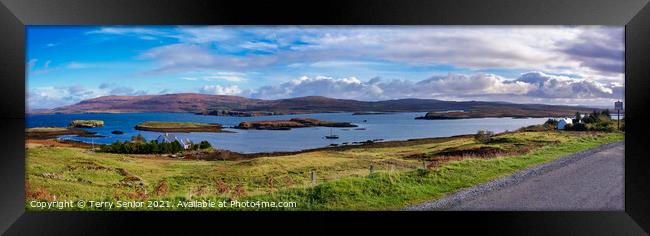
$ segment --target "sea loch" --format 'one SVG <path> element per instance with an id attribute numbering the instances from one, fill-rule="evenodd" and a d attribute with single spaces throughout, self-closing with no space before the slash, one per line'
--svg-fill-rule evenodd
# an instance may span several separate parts
<path id="1" fill-rule="evenodd" d="M 461 119 L 453 120 L 417 120 L 413 118 L 426 114 L 422 112 L 373 114 L 365 115 L 352 115 L 352 113 L 329 113 L 290 115 L 245 117 L 209 116 L 186 113 L 103 113 L 27 115 L 26 128 L 37 127 L 66 127 L 71 120 L 104 120 L 104 127 L 84 128 L 86 130 L 96 132 L 100 137 L 88 138 L 90 137 L 64 136 L 59 138 L 98 144 L 107 144 L 118 140 L 122 141 L 127 140 L 139 133 L 149 140 L 157 138 L 161 133 L 135 130 L 133 126 L 146 121 L 185 121 L 221 124 L 233 133 L 175 133 L 178 137 L 187 138 L 195 142 L 206 140 L 210 142 L 213 147 L 244 153 L 287 151 L 295 151 L 314 148 L 324 147 L 334 144 L 342 145 L 369 140 L 404 140 L 417 138 L 442 137 L 465 134 L 472 134 L 482 129 L 498 132 L 513 130 L 530 125 L 543 123 L 547 118 L 530 118 L 526 119 L 498 118 Z M 350 122 L 360 127 L 354 128 L 338 128 L 318 127 L 296 128 L 289 130 L 244 130 L 227 128 L 235 126 L 244 121 L 269 120 L 283 120 L 297 117 L 313 118 L 325 121 Z M 324 139 L 331 133 L 338 135 L 340 139 Z M 124 132 L 123 134 L 111 134 L 116 130 Z"/>

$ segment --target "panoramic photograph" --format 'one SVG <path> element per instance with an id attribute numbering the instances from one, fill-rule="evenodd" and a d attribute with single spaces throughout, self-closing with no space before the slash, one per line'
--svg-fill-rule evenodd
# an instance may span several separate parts
<path id="1" fill-rule="evenodd" d="M 102 26 L 26 26 L 26 52 L 25 209 L 31 211 L 243 211 L 517 210 L 624 210 L 623 164 L 625 131 L 624 27 L 592 26 L 131 26 L 106 25 Z"/>

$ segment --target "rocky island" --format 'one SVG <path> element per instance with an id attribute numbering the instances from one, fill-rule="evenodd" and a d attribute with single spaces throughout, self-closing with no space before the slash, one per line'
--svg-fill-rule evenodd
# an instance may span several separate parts
<path id="1" fill-rule="evenodd" d="M 34 128 L 30 128 L 26 129 L 26 134 L 28 138 L 41 139 L 46 139 L 55 138 L 61 135 L 76 135 L 82 137 L 95 137 L 96 132 L 92 132 L 81 129 L 72 128 L 58 127 L 36 127 Z"/>
<path id="2" fill-rule="evenodd" d="M 218 124 L 213 124 L 194 122 L 168 122 L 152 121 L 148 121 L 139 124 L 134 127 L 137 130 L 147 131 L 164 132 L 229 132 L 222 129 L 222 125 Z"/>
<path id="3" fill-rule="evenodd" d="M 244 117 L 262 116 L 279 115 L 283 115 L 284 113 L 275 112 L 253 111 L 245 111 L 225 110 L 210 110 L 212 111 L 202 112 L 198 112 L 194 114 L 200 115 L 204 115 L 223 116 Z"/>
<path id="4" fill-rule="evenodd" d="M 233 128 L 240 129 L 248 129 L 271 130 L 288 130 L 292 128 L 299 128 L 319 126 L 326 127 L 359 127 L 355 125 L 348 122 L 337 122 L 323 121 L 315 119 L 307 118 L 293 118 L 289 120 L 268 120 L 258 121 L 242 122 L 238 125 Z"/>
<path id="5" fill-rule="evenodd" d="M 377 115 L 390 114 L 390 112 L 355 112 L 351 115 Z"/>
<path id="6" fill-rule="evenodd" d="M 84 128 L 89 128 L 100 127 L 104 126 L 104 121 L 100 120 L 72 120 L 69 125 L 69 127 Z"/>

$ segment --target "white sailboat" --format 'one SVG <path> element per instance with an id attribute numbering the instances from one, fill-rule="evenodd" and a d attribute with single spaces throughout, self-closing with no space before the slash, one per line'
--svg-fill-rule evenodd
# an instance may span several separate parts
<path id="1" fill-rule="evenodd" d="M 332 134 L 332 128 L 330 128 L 330 135 L 324 137 L 327 139 L 337 139 L 340 137 L 337 135 Z"/>

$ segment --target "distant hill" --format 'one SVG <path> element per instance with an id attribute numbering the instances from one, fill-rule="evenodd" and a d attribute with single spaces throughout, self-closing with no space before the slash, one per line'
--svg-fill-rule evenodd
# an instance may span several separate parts
<path id="1" fill-rule="evenodd" d="M 573 116 L 576 111 L 583 112 L 589 112 L 594 109 L 583 107 L 534 104 L 518 104 L 499 102 L 465 101 L 460 102 L 429 99 L 403 99 L 380 101 L 361 101 L 345 99 L 337 99 L 317 96 L 313 96 L 273 100 L 252 99 L 236 96 L 196 94 L 192 93 L 133 96 L 106 96 L 82 101 L 76 104 L 38 112 L 42 113 L 123 113 L 146 112 L 174 112 L 193 113 L 210 115 L 243 116 L 332 112 L 440 112 L 461 110 L 467 112 L 472 112 L 473 117 L 489 117 L 506 116 L 510 114 L 514 116 L 546 117 L 553 116 Z"/>

